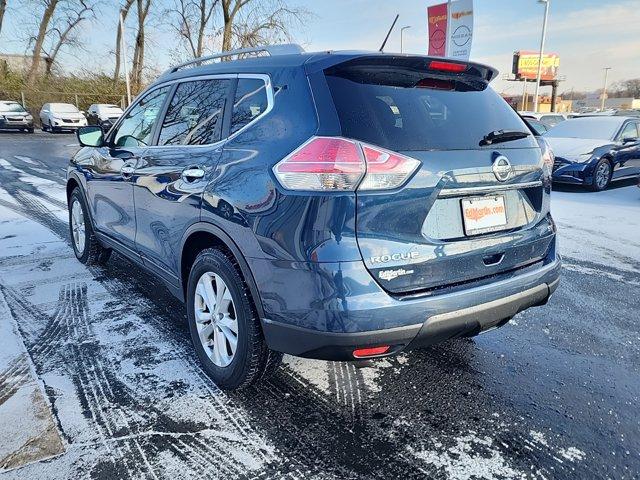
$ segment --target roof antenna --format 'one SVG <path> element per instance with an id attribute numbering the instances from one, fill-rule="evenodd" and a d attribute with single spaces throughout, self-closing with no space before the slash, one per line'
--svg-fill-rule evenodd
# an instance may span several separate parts
<path id="1" fill-rule="evenodd" d="M 383 52 L 383 50 L 390 35 L 399 17 L 399 14 L 396 14 L 396 16 L 384 40 L 379 50 L 379 52 Z"/>

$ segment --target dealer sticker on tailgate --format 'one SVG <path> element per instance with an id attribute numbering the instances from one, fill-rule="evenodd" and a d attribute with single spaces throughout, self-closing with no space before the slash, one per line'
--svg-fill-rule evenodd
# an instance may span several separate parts
<path id="1" fill-rule="evenodd" d="M 462 199 L 461 202 L 465 234 L 469 236 L 489 232 L 503 230 L 507 223 L 504 195 L 491 196 Z"/>

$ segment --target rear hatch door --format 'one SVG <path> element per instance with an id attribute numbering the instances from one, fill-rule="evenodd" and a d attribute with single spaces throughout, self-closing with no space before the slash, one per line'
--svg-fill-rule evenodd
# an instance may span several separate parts
<path id="1" fill-rule="evenodd" d="M 488 84 L 488 78 L 496 72 L 481 66 L 461 64 L 464 71 L 449 71 L 450 62 L 437 61 L 424 57 L 371 56 L 355 59 L 327 68 L 324 72 L 340 122 L 342 136 L 385 148 L 419 160 L 421 166 L 404 185 L 392 191 L 357 191 L 356 238 L 365 263 L 374 278 L 389 292 L 402 293 L 439 289 L 497 275 L 540 262 L 549 248 L 553 234 L 544 218 L 546 211 L 540 147 L 519 116 Z M 433 61 L 440 68 L 431 68 Z"/>

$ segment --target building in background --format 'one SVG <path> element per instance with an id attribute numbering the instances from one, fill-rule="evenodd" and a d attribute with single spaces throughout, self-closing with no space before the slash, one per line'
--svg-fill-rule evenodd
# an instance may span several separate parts
<path id="1" fill-rule="evenodd" d="M 612 97 L 605 99 L 605 109 L 640 109 L 640 100 L 632 97 Z M 593 94 L 584 99 L 574 100 L 573 104 L 575 111 L 598 110 L 601 108 L 601 95 L 597 94 Z"/>
<path id="2" fill-rule="evenodd" d="M 12 54 L 4 53 L 0 53 L 0 73 L 10 72 L 21 73 L 25 73 L 31 66 L 33 62 L 33 57 L 29 55 Z M 39 75 L 47 72 L 47 65 L 52 61 L 48 56 L 43 56 L 39 59 L 38 70 Z"/>

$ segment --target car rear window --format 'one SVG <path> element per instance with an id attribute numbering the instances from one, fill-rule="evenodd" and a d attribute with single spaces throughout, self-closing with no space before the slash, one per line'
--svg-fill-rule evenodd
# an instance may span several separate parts
<path id="1" fill-rule="evenodd" d="M 498 130 L 510 130 L 528 132 L 527 127 L 512 108 L 483 80 L 400 68 L 394 65 L 376 65 L 343 68 L 335 67 L 324 71 L 339 118 L 343 136 L 371 143 L 396 151 L 472 149 L 484 148 L 478 144 L 488 133 Z M 537 147 L 533 137 L 500 144 L 500 148 Z"/>

